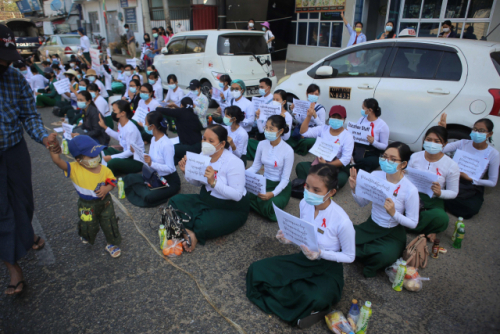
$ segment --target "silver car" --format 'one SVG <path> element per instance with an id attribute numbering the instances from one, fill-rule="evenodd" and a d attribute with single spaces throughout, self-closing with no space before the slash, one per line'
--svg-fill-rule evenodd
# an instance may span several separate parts
<path id="1" fill-rule="evenodd" d="M 47 40 L 38 50 L 39 55 L 41 59 L 47 58 L 47 50 L 49 55 L 50 56 L 58 53 L 64 65 L 68 63 L 72 54 L 76 56 L 78 51 L 80 47 L 80 36 L 76 34 L 61 34 L 59 35 L 53 35 L 47 38 Z M 98 48 L 97 44 L 91 44 L 91 48 L 97 49 Z"/>

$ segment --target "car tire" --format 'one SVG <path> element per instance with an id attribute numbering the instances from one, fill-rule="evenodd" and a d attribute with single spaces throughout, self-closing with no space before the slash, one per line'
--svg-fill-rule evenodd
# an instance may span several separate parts
<path id="1" fill-rule="evenodd" d="M 471 130 L 470 129 L 460 128 L 452 128 L 448 130 L 448 142 L 458 141 L 459 140 L 466 139 L 470 139 L 470 134 Z"/>
<path id="2" fill-rule="evenodd" d="M 207 97 L 208 101 L 208 107 L 211 108 L 217 108 L 218 106 L 218 104 L 212 98 L 210 92 L 211 87 L 212 89 L 211 83 L 208 81 L 204 81 L 201 85 L 201 92 Z"/>

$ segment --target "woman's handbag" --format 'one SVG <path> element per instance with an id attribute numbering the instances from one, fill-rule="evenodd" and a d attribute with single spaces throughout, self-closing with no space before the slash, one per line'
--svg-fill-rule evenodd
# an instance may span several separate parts
<path id="1" fill-rule="evenodd" d="M 167 187 L 169 186 L 166 180 L 162 177 L 160 177 L 158 173 L 150 167 L 144 164 L 142 170 L 142 175 L 144 182 L 151 190 L 159 188 Z"/>
<path id="2" fill-rule="evenodd" d="M 407 245 L 403 253 L 403 258 L 406 262 L 407 266 L 411 266 L 417 269 L 420 268 L 426 268 L 427 264 L 429 253 L 426 242 L 426 238 L 424 234 L 421 234 Z"/>

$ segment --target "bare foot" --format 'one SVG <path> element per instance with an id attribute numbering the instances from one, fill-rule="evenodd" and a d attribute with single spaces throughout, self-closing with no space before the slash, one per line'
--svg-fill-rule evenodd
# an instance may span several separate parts
<path id="1" fill-rule="evenodd" d="M 17 263 L 14 265 L 4 261 L 9 271 L 9 273 L 11 278 L 10 283 L 9 285 L 14 286 L 18 285 L 19 282 L 23 281 L 23 275 L 22 270 Z M 23 290 L 24 286 L 24 284 L 20 284 L 17 288 L 12 288 L 10 287 L 6 289 L 5 294 L 10 295 L 18 294 L 19 293 Z"/>
<path id="2" fill-rule="evenodd" d="M 188 247 L 187 245 L 187 241 L 185 241 L 182 243 L 185 251 L 190 252 L 192 252 L 195 248 L 198 241 L 194 232 L 188 229 L 186 229 L 187 232 L 190 237 L 191 241 L 191 247 Z"/>
<path id="3" fill-rule="evenodd" d="M 38 237 L 35 233 L 34 238 L 34 243 L 32 247 L 34 250 L 38 250 L 44 247 L 45 243 L 45 240 L 41 238 L 38 241 L 38 243 L 36 242 L 38 238 Z"/>
<path id="4" fill-rule="evenodd" d="M 436 238 L 436 234 L 434 233 L 429 234 L 427 236 L 427 238 L 432 244 Z"/>

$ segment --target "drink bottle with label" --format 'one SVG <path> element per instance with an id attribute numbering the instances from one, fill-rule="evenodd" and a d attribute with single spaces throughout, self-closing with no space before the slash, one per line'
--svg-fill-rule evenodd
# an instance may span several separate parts
<path id="1" fill-rule="evenodd" d="M 65 154 L 69 154 L 69 150 L 67 140 L 65 139 L 63 139 L 62 144 L 62 153 Z"/>
<path id="2" fill-rule="evenodd" d="M 121 177 L 120 177 L 118 181 L 118 196 L 120 199 L 124 199 L 125 198 L 124 183 L 124 182 Z"/>
<path id="3" fill-rule="evenodd" d="M 462 223 L 460 223 L 458 228 L 455 241 L 453 243 L 453 247 L 460 250 L 462 242 L 464 238 L 465 232 L 465 225 Z"/>
<path id="4" fill-rule="evenodd" d="M 463 218 L 461 217 L 459 217 L 457 221 L 455 223 L 455 227 L 454 231 L 452 235 L 452 241 L 455 241 L 456 237 L 456 235 L 458 228 L 459 224 L 463 223 Z"/>
<path id="5" fill-rule="evenodd" d="M 160 225 L 159 228 L 160 247 L 161 250 L 163 250 L 166 245 L 166 240 L 167 242 L 166 235 L 166 230 L 164 225 Z"/>
<path id="6" fill-rule="evenodd" d="M 372 314 L 371 302 L 367 301 L 366 301 L 364 306 L 361 308 L 359 320 L 358 319 L 356 334 L 366 334 L 369 320 Z"/>
<path id="7" fill-rule="evenodd" d="M 350 324 L 355 326 L 359 319 L 360 315 L 360 311 L 359 307 L 358 302 L 355 298 L 354 300 L 353 298 L 352 303 L 347 316 L 347 320 L 348 320 Z"/>
<path id="8" fill-rule="evenodd" d="M 398 268 L 392 287 L 395 291 L 402 291 L 404 280 L 404 278 L 406 274 L 407 269 L 406 266 L 406 261 L 402 261 Z"/>

